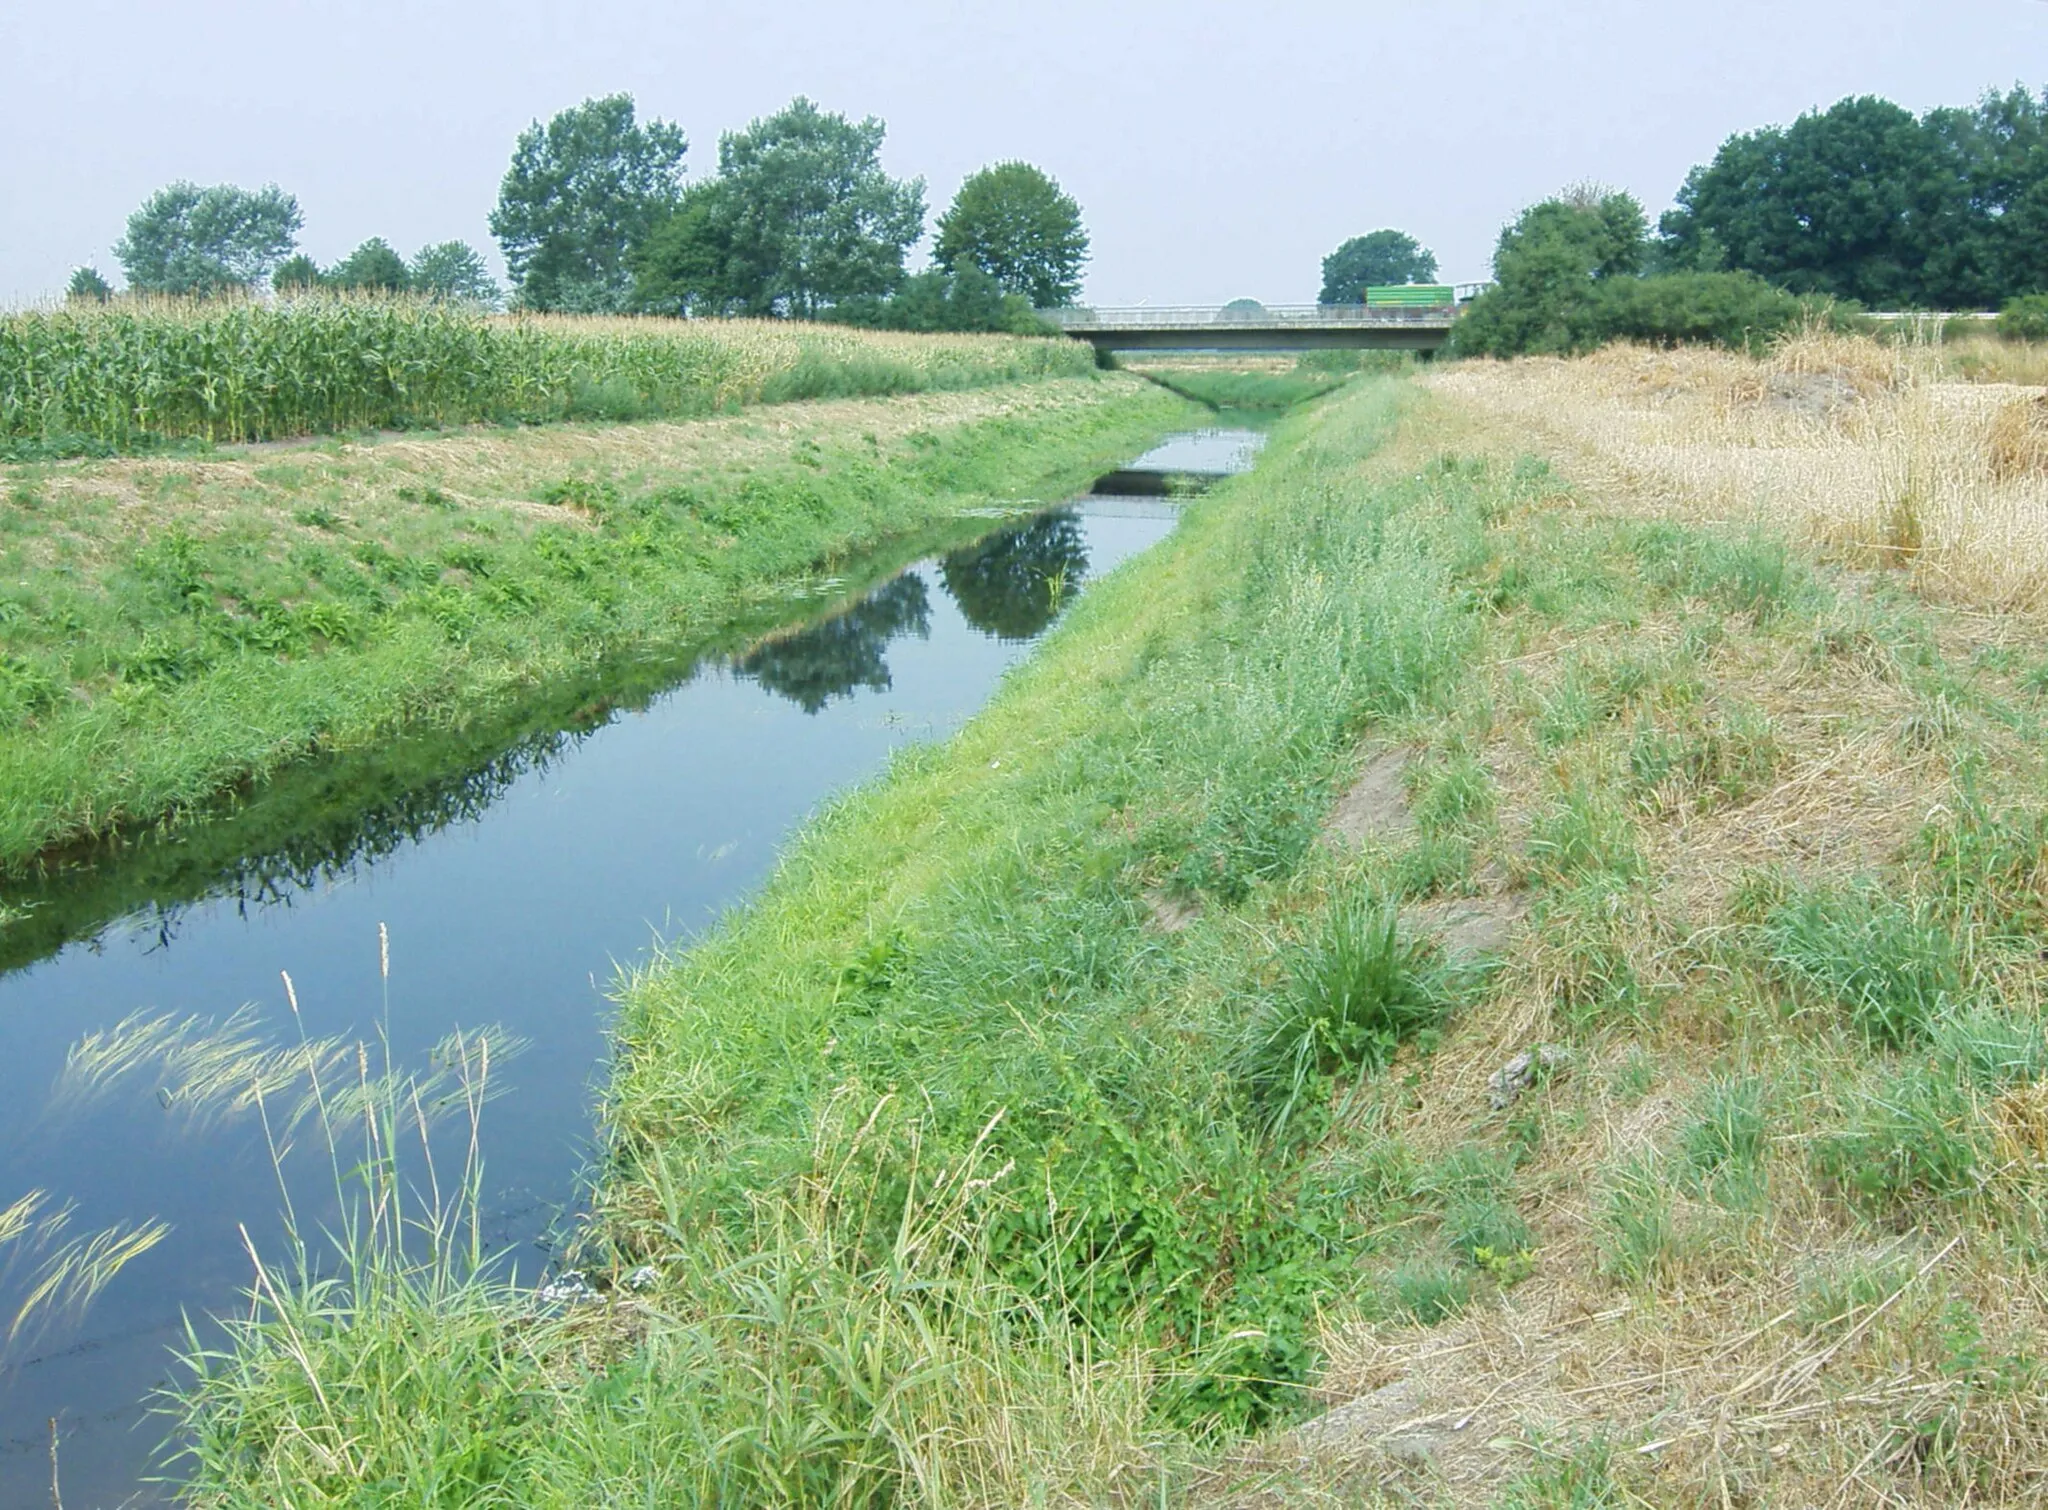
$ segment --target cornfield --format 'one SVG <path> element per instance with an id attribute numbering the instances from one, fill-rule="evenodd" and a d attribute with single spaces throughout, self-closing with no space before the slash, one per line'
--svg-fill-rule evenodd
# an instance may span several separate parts
<path id="1" fill-rule="evenodd" d="M 911 335 L 778 321 L 686 321 L 662 318 L 505 316 L 411 300 L 308 296 L 287 301 L 124 301 L 105 306 L 24 310 L 0 315 L 0 439 L 56 449 L 127 451 L 171 441 L 239 442 L 370 428 L 594 418 L 682 417 L 775 399 L 949 389 L 1087 372 L 1093 355 L 1080 343 L 996 335 Z"/>

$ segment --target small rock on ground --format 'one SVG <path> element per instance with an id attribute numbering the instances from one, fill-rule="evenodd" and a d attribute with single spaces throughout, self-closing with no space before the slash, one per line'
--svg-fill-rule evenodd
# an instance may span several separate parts
<path id="1" fill-rule="evenodd" d="M 1532 1088 L 1544 1074 L 1562 1069 L 1571 1063 L 1570 1050 L 1556 1045 L 1542 1044 L 1516 1055 L 1490 1077 L 1488 1083 L 1490 1105 L 1495 1110 L 1502 1110 L 1509 1106 L 1526 1090 Z"/>

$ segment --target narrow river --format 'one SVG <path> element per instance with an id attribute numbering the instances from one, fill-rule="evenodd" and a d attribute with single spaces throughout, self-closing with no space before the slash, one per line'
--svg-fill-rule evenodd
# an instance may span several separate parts
<path id="1" fill-rule="evenodd" d="M 812 601 L 736 655 L 708 657 L 650 694 L 597 704 L 498 749 L 387 759 L 370 778 L 339 783 L 294 823 L 197 826 L 173 846 L 184 859 L 247 836 L 262 850 L 182 867 L 149 845 L 67 877 L 62 887 L 7 895 L 28 917 L 0 931 L 0 1140 L 0 1209 L 33 1189 L 74 1207 L 72 1233 L 157 1218 L 171 1227 L 164 1241 L 126 1267 L 84 1313 L 39 1321 L 8 1342 L 5 1330 L 35 1278 L 33 1255 L 0 1272 L 0 1506 L 51 1504 L 53 1437 L 69 1510 L 158 1502 L 149 1480 L 169 1423 L 148 1402 L 170 1380 L 186 1317 L 233 1310 L 252 1275 L 238 1227 L 274 1255 L 280 1230 L 278 1179 L 256 1120 L 183 1116 L 171 1088 L 145 1078 L 80 1097 L 64 1071 L 73 1044 L 141 1014 L 222 1019 L 247 1004 L 256 1031 L 282 1043 L 297 1037 L 280 972 L 290 972 L 306 1034 L 368 1036 L 388 1021 L 394 1058 L 420 1063 L 452 1028 L 495 1024 L 527 1040 L 525 1050 L 491 1078 L 503 1093 L 484 1121 L 491 1239 L 530 1277 L 545 1268 L 547 1235 L 575 1198 L 604 1048 L 605 994 L 618 966 L 707 925 L 764 879 L 785 836 L 829 795 L 877 772 L 900 745 L 946 736 L 973 713 L 1082 585 L 1158 541 L 1174 527 L 1176 505 L 1155 496 L 1087 496 L 896 571 L 876 561 L 881 584 L 826 618 Z M 1180 435 L 1116 476 L 1146 494 L 1145 476 L 1243 471 L 1261 438 L 1243 430 Z M 302 1222 L 331 1183 L 324 1160 L 287 1163 Z M 389 985 L 380 968 L 379 924 L 389 930 Z"/>

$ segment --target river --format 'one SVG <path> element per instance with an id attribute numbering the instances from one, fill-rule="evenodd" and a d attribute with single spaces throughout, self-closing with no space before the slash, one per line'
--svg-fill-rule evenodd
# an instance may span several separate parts
<path id="1" fill-rule="evenodd" d="M 1088 496 L 904 564 L 885 554 L 847 580 L 871 585 L 823 612 L 819 598 L 791 601 L 781 623 L 692 663 L 579 695 L 574 704 L 514 734 L 402 744 L 352 768 L 295 772 L 241 811 L 71 868 L 42 889 L 15 888 L 3 900 L 27 915 L 0 932 L 0 1209 L 32 1189 L 71 1207 L 70 1234 L 152 1219 L 168 1234 L 126 1266 L 82 1314 L 35 1321 L 9 1343 L 4 1330 L 36 1276 L 33 1253 L 0 1270 L 0 1505 L 50 1504 L 54 1451 L 68 1508 L 155 1503 L 167 1419 L 151 1408 L 195 1319 L 235 1308 L 252 1277 L 239 1227 L 274 1254 L 282 1209 L 278 1175 L 255 1117 L 198 1117 L 179 1105 L 175 1088 L 145 1077 L 118 1081 L 106 1094 L 76 1095 L 65 1066 L 74 1044 L 140 1015 L 219 1020 L 246 1005 L 251 1033 L 370 1036 L 386 1024 L 394 1058 L 421 1063 L 451 1029 L 491 1023 L 527 1045 L 492 1075 L 502 1097 L 486 1114 L 488 1235 L 526 1277 L 541 1271 L 578 1188 L 605 1051 L 606 993 L 619 969 L 660 941 L 686 939 L 746 896 L 771 870 L 780 844 L 828 796 L 877 772 L 908 742 L 945 737 L 980 707 L 1086 580 L 1099 577 L 1165 536 L 1178 505 L 1160 496 Z M 1260 437 L 1244 430 L 1179 435 L 1115 477 L 1214 476 L 1245 469 Z M 302 1224 L 331 1185 L 323 1160 L 287 1160 Z"/>

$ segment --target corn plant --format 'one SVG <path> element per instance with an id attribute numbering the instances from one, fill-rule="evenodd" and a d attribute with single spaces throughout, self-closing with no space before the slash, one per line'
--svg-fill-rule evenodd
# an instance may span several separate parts
<path id="1" fill-rule="evenodd" d="M 512 316 L 412 299 L 308 295 L 282 300 L 122 301 L 0 314 L 0 439 L 59 449 L 126 451 L 173 441 L 242 442 L 361 429 L 594 418 L 687 417 L 774 399 L 948 389 L 1089 372 L 1093 359 L 1080 344 L 1006 336 L 896 334 L 790 322 Z"/>

